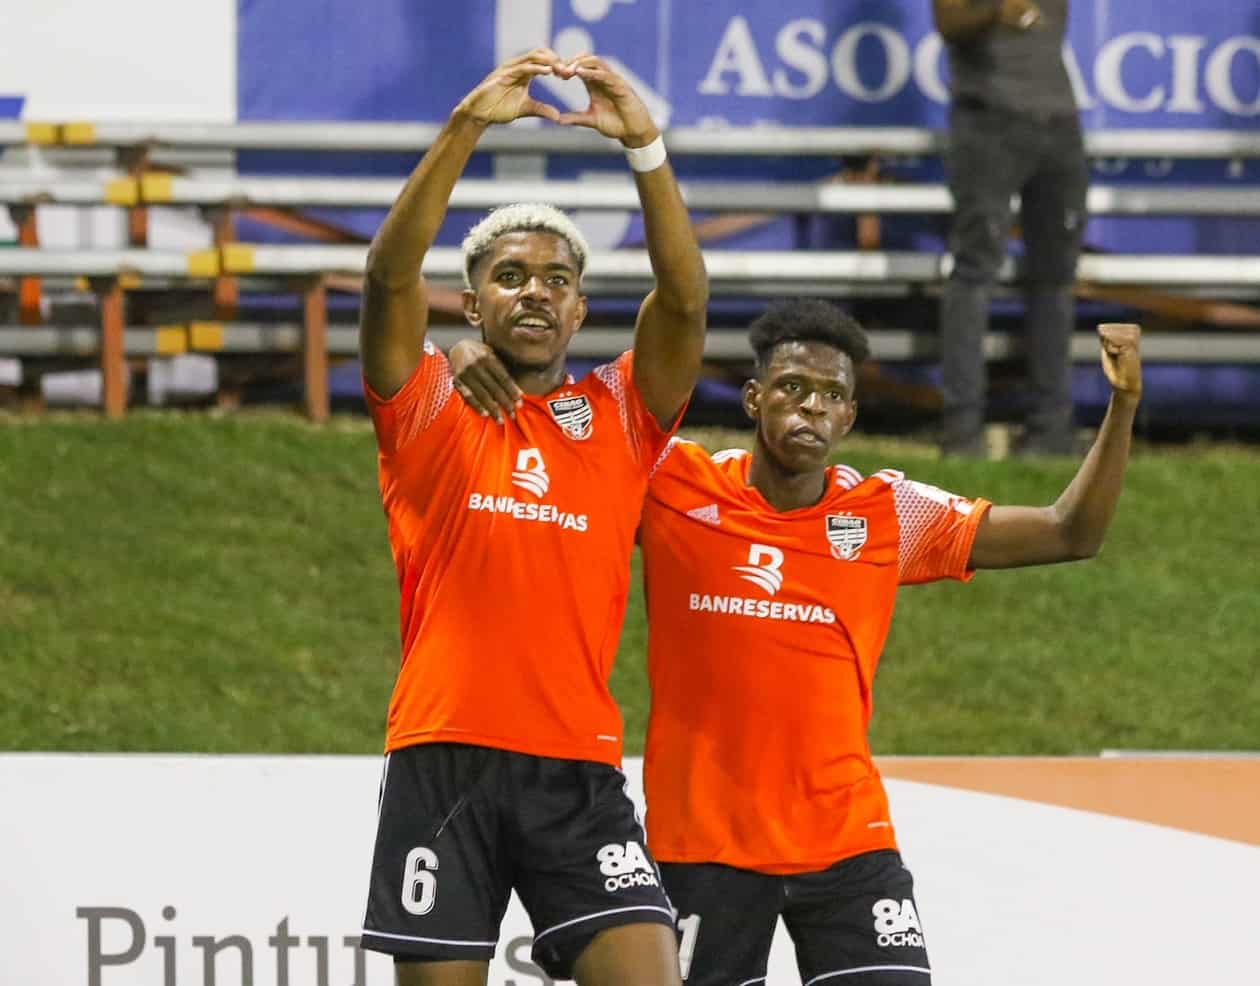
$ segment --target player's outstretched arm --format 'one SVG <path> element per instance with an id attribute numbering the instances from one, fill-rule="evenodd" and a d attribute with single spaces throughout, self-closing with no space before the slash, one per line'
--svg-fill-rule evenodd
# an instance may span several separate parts
<path id="1" fill-rule="evenodd" d="M 393 396 L 412 375 L 421 357 L 428 316 L 427 293 L 420 273 L 423 258 L 434 242 L 446 213 L 450 195 L 486 126 L 532 115 L 557 120 L 559 111 L 530 97 L 528 89 L 531 79 L 558 71 L 562 63 L 550 49 L 537 49 L 501 64 L 460 102 L 416 168 L 373 239 L 368 255 L 360 324 L 360 345 L 365 377 L 370 387 L 383 398 Z"/>
<path id="2" fill-rule="evenodd" d="M 1131 432 L 1142 389 L 1139 326 L 1128 324 L 1106 324 L 1099 326 L 1102 365 L 1113 388 L 1110 403 L 1098 435 L 1076 475 L 1054 505 L 1046 508 L 994 506 L 980 523 L 973 545 L 970 563 L 973 568 L 1007 568 L 1091 558 L 1100 550 L 1120 497 L 1130 449 Z"/>
<path id="3" fill-rule="evenodd" d="M 634 378 L 649 410 L 664 427 L 672 423 L 686 402 L 698 379 L 703 352 L 708 296 L 708 281 L 700 248 L 669 161 L 661 155 L 661 161 L 649 160 L 639 164 L 651 170 L 633 172 L 644 217 L 647 246 L 656 286 L 642 304 L 637 318 L 634 346 Z M 647 108 L 628 82 L 596 55 L 583 55 L 568 63 L 587 88 L 591 102 L 586 111 L 561 114 L 560 122 L 590 127 L 609 137 L 620 140 L 627 149 L 650 147 L 661 135 Z"/>

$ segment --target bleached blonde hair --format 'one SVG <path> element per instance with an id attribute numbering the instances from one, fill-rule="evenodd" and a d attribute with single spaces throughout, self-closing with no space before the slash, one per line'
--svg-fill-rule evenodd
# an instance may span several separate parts
<path id="1" fill-rule="evenodd" d="M 494 209 L 471 229 L 462 242 L 465 287 L 472 287 L 472 271 L 476 264 L 490 249 L 495 240 L 506 233 L 521 231 L 538 231 L 552 233 L 565 240 L 577 264 L 579 279 L 584 271 L 589 249 L 587 241 L 571 218 L 556 207 L 542 203 L 516 203 Z"/>

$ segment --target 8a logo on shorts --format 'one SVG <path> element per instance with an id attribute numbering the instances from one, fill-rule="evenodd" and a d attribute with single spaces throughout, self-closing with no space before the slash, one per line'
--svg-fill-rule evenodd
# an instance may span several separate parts
<path id="1" fill-rule="evenodd" d="M 638 843 L 631 841 L 623 845 L 618 843 L 604 845 L 596 854 L 601 874 L 605 876 L 605 888 L 609 893 L 638 886 L 658 886 L 659 882 L 655 871 L 642 848 Z"/>
<path id="2" fill-rule="evenodd" d="M 922 948 L 924 944 L 918 916 L 913 900 L 904 898 L 901 902 L 886 898 L 878 900 L 873 906 L 874 930 L 877 936 L 877 944 L 881 947 L 909 947 Z"/>

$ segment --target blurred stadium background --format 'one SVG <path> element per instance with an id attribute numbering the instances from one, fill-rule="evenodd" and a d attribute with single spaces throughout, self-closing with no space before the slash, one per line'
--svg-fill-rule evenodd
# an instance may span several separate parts
<path id="1" fill-rule="evenodd" d="M 47 0 L 0 13 L 0 20 L 0 560 L 0 750 L 376 755 L 397 655 L 396 592 L 375 485 L 374 443 L 363 409 L 354 330 L 365 243 L 450 107 L 505 55 L 539 44 L 606 54 L 634 78 L 661 121 L 705 245 L 714 291 L 706 373 L 686 425 L 711 448 L 748 443 L 734 399 L 749 361 L 741 329 L 771 296 L 825 295 L 852 309 L 873 333 L 875 359 L 861 380 L 862 420 L 846 459 L 864 472 L 889 465 L 952 490 L 1005 502 L 1046 502 L 1074 472 L 1067 460 L 962 463 L 938 459 L 930 442 L 939 407 L 936 318 L 949 201 L 942 184 L 943 58 L 927 0 L 783 0 L 695 6 L 671 0 L 472 0 L 462 3 L 325 0 L 302 3 Z M 1199 899 L 1212 899 L 1213 936 L 1246 915 L 1211 867 L 1260 879 L 1260 777 L 1243 754 L 1260 750 L 1260 618 L 1257 593 L 1260 385 L 1260 9 L 1221 0 L 1186 6 L 1103 0 L 1074 4 L 1069 52 L 1093 165 L 1088 252 L 1080 268 L 1075 394 L 1082 427 L 1095 423 L 1107 399 L 1091 327 L 1099 321 L 1141 321 L 1149 382 L 1126 496 L 1104 556 L 1089 564 L 906 591 L 880 675 L 873 740 L 878 755 L 1096 756 L 1103 751 L 1195 755 L 1178 761 L 1203 803 L 1199 821 L 1172 820 L 1166 777 L 1130 805 L 1098 808 L 1230 839 L 1230 848 L 1176 844 L 1193 886 L 1176 908 L 1155 889 L 1124 918 L 1106 896 L 1135 891 L 1095 875 L 1113 935 L 1169 936 L 1144 982 L 1236 981 L 1230 955 L 1207 957 L 1184 928 Z M 589 134 L 544 132 L 540 124 L 490 133 L 462 183 L 431 264 L 439 344 L 459 338 L 457 241 L 488 205 L 537 197 L 572 209 L 594 245 L 589 326 L 576 338 L 575 373 L 625 348 L 647 273 L 631 180 L 616 148 Z M 115 762 L 54 760 L 32 781 L 30 758 L 0 757 L 14 868 L 34 901 L 15 941 L 74 958 L 58 982 L 159 982 L 158 954 L 91 966 L 88 906 L 127 906 L 156 932 L 171 896 L 159 873 L 93 872 L 81 894 L 61 899 L 34 830 L 65 821 L 47 776 L 76 789 Z M 937 889 L 940 983 L 1052 983 L 1053 968 L 1010 978 L 994 941 L 969 937 L 976 911 Z M 995 454 L 1022 410 L 1017 259 L 1000 298 L 991 339 Z M 1009 884 L 977 877 L 983 921 L 1041 922 L 1058 885 L 1030 871 Z M 638 753 L 647 706 L 642 603 L 636 588 L 614 682 Z M 114 855 L 101 832 L 129 832 L 141 847 L 172 823 L 165 802 L 111 802 L 92 855 Z M 355 932 L 359 871 L 350 866 L 334 912 L 307 920 L 337 934 Z M 179 983 L 243 981 L 230 959 L 204 965 L 190 945 L 178 957 Z M 1096 912 L 1081 904 L 1082 929 L 1057 929 L 1103 969 L 1110 960 L 1084 930 Z M 290 902 L 249 918 L 262 983 L 265 938 Z M 932 833 L 905 822 L 905 840 L 937 866 Z M 509 944 L 495 973 L 539 981 Z M 288 791 L 299 761 L 266 761 L 260 770 Z M 234 926 L 204 907 L 192 932 L 227 936 Z M 127 954 L 119 915 L 101 953 Z M 541 94 L 565 106 L 582 97 L 559 82 Z M 251 812 L 225 782 L 224 816 Z M 1009 859 L 1053 848 L 1030 834 Z M 1114 843 L 1090 833 L 1091 846 L 1146 845 L 1130 831 Z M 933 801 L 922 816 L 946 829 L 950 814 Z M 373 765 L 357 781 L 370 807 Z M 43 968 L 19 948 L 17 970 Z M 1056 848 L 1096 862 L 1070 839 Z"/>

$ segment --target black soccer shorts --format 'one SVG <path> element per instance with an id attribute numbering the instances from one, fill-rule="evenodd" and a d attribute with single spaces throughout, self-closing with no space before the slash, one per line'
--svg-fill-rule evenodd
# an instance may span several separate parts
<path id="1" fill-rule="evenodd" d="M 443 743 L 417 745 L 393 752 L 386 758 L 362 946 L 403 960 L 492 959 L 511 890 L 516 890 L 535 928 L 534 960 L 551 978 L 572 979 L 572 965 L 597 932 L 613 926 L 649 922 L 674 926 L 675 915 L 662 886 L 658 868 L 645 849 L 645 836 L 619 770 L 598 762 L 545 758 L 485 747 Z"/>
<path id="2" fill-rule="evenodd" d="M 748 986 L 765 983 L 770 948 L 779 916 L 794 943 L 802 986 L 931 986 L 930 969 L 913 892 L 913 879 L 896 851 L 876 851 L 850 858 L 821 871 L 780 877 L 716 864 L 661 863 L 665 886 L 679 914 L 680 955 L 686 986 Z"/>

